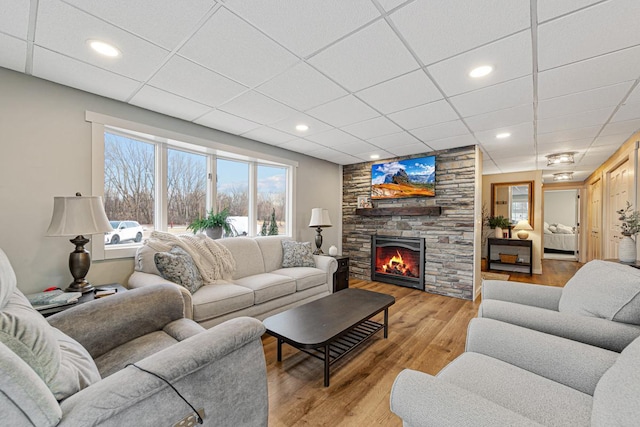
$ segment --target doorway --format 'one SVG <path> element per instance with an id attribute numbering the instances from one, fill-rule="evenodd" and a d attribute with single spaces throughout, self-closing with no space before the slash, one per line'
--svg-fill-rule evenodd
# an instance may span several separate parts
<path id="1" fill-rule="evenodd" d="M 579 259 L 580 226 L 579 221 L 579 189 L 568 189 L 564 190 L 544 190 L 544 221 L 543 244 L 543 258 L 575 261 Z"/>

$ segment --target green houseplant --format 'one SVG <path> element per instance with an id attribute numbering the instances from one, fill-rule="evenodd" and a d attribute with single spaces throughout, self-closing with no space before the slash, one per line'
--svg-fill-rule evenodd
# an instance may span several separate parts
<path id="1" fill-rule="evenodd" d="M 618 245 L 618 257 L 621 262 L 635 262 L 637 258 L 637 251 L 636 242 L 634 238 L 640 231 L 640 212 L 633 210 L 631 205 L 627 200 L 626 207 L 617 211 L 619 215 L 619 220 L 621 221 L 620 232 L 623 236 Z"/>
<path id="2" fill-rule="evenodd" d="M 213 239 L 218 239 L 222 237 L 222 232 L 229 234 L 232 230 L 231 224 L 229 218 L 229 212 L 227 207 L 221 211 L 215 214 L 211 209 L 205 217 L 194 220 L 187 228 L 192 230 L 194 234 L 199 231 L 203 231 L 207 236 Z"/>
<path id="3" fill-rule="evenodd" d="M 496 230 L 495 237 L 502 238 L 503 229 L 508 229 L 511 225 L 509 220 L 500 214 L 499 216 L 489 217 L 488 221 L 489 227 Z"/>

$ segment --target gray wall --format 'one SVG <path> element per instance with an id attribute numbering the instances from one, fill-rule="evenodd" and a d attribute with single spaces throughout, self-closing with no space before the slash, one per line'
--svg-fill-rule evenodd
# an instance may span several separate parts
<path id="1" fill-rule="evenodd" d="M 66 287 L 72 280 L 67 263 L 69 253 L 74 249 L 67 239 L 45 236 L 51 217 L 54 196 L 65 196 L 81 192 L 85 195 L 91 195 L 91 124 L 85 121 L 85 111 L 91 111 L 157 127 L 249 150 L 298 162 L 295 201 L 296 239 L 303 241 L 313 241 L 315 230 L 307 228 L 312 207 L 323 207 L 329 210 L 334 227 L 323 230 L 325 252 L 330 245 L 341 246 L 341 169 L 338 165 L 145 110 L 134 106 L 0 68 L 0 246 L 7 254 L 17 275 L 19 288 L 26 293 L 39 291 L 50 286 Z M 107 261 L 95 261 L 87 278 L 94 284 L 125 283 L 133 268 L 133 262 L 131 258 Z"/>
<path id="2" fill-rule="evenodd" d="M 576 210 L 577 190 L 573 189 L 574 190 L 548 190 L 544 192 L 544 221 L 550 224 L 563 224 L 571 227 L 576 226 Z"/>

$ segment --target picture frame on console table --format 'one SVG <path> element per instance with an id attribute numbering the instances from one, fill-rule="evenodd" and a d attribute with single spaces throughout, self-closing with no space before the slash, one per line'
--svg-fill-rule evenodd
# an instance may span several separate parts
<path id="1" fill-rule="evenodd" d="M 357 208 L 372 208 L 372 204 L 370 198 L 366 196 L 358 196 L 357 199 Z"/>

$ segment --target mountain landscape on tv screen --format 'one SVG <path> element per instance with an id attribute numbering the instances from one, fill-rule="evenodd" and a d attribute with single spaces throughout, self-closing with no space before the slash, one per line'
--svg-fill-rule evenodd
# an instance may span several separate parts
<path id="1" fill-rule="evenodd" d="M 371 199 L 386 199 L 416 197 L 431 197 L 435 196 L 435 156 L 412 159 L 376 164 L 372 165 L 372 180 Z"/>

